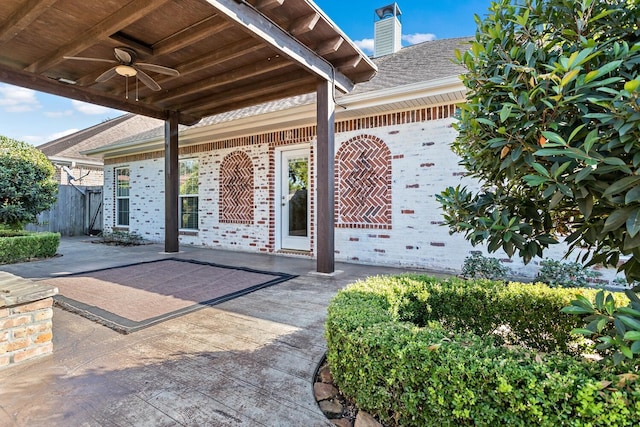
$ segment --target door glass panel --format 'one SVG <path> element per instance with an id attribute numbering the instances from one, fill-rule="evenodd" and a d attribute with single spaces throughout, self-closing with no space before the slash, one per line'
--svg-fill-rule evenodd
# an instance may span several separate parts
<path id="1" fill-rule="evenodd" d="M 289 221 L 288 236 L 307 237 L 308 233 L 307 219 L 308 193 L 308 162 L 307 158 L 290 158 L 288 161 L 288 206 L 289 210 L 288 215 Z"/>

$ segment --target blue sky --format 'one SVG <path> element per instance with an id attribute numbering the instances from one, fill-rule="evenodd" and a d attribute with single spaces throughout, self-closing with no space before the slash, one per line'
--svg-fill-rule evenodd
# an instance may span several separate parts
<path id="1" fill-rule="evenodd" d="M 97 124 L 105 120 L 119 116 L 122 112 L 0 83 L 0 135 L 28 142 L 37 145 Z M 430 40 L 474 35 L 475 31 L 474 14 L 485 16 L 491 0 L 398 0 L 398 4 L 402 12 L 403 44 L 407 45 Z M 392 0 L 315 0 L 316 4 L 359 46 L 368 54 L 372 53 L 373 37 L 374 9 L 391 4 Z"/>

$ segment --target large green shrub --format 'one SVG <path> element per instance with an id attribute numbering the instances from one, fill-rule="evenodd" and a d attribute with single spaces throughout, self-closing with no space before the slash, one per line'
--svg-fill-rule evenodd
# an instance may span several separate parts
<path id="1" fill-rule="evenodd" d="M 56 201 L 57 191 L 57 185 L 54 179 L 54 167 L 44 154 L 36 148 L 26 143 L 7 138 L 0 135 L 0 224 L 15 229 L 21 229 L 24 224 L 35 222 L 39 213 L 48 209 Z"/>
<path id="2" fill-rule="evenodd" d="M 27 261 L 34 258 L 47 258 L 55 255 L 60 242 L 60 233 L 41 232 L 37 233 L 23 231 L 18 233 L 14 233 L 3 231 L 0 235 L 0 264 L 14 263 L 23 261 Z"/>
<path id="3" fill-rule="evenodd" d="M 326 327 L 327 355 L 335 380 L 345 394 L 354 399 L 360 408 L 372 412 L 391 425 L 416 426 L 454 426 L 467 425 L 490 426 L 570 425 L 575 426 L 628 426 L 640 424 L 640 386 L 632 376 L 619 376 L 613 366 L 584 361 L 574 355 L 582 347 L 568 331 L 580 324 L 578 317 L 561 314 L 560 309 L 570 303 L 577 293 L 591 299 L 597 291 L 584 289 L 552 289 L 545 285 L 505 284 L 500 282 L 434 278 L 422 276 L 374 277 L 352 285 L 338 293 L 329 306 Z M 616 299 L 625 303 L 625 297 L 618 295 Z"/>
<path id="4" fill-rule="evenodd" d="M 503 248 L 510 256 L 516 253 L 527 262 L 562 237 L 574 249 L 588 248 L 582 259 L 590 264 L 621 265 L 629 282 L 640 279 L 640 120 L 638 105 L 640 97 L 640 3 L 636 0 L 495 0 L 486 18 L 478 18 L 475 39 L 466 51 L 457 56 L 457 62 L 467 68 L 463 83 L 467 89 L 467 102 L 461 105 L 457 128 L 459 135 L 451 148 L 461 157 L 461 164 L 481 185 L 479 192 L 463 188 L 449 188 L 439 195 L 445 215 L 445 221 L 451 231 L 461 233 L 474 244 L 486 243 L 490 252 Z"/>

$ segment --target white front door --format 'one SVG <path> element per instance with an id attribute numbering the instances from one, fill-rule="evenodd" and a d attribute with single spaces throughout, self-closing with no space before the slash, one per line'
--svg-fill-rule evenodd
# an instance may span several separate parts
<path id="1" fill-rule="evenodd" d="M 279 229 L 280 245 L 281 249 L 301 250 L 310 251 L 309 225 L 309 149 L 295 149 L 280 152 L 279 196 L 280 220 Z"/>

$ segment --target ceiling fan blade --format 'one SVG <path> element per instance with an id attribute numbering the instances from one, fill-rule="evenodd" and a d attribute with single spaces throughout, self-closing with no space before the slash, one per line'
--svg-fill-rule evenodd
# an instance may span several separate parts
<path id="1" fill-rule="evenodd" d="M 117 63 L 117 61 L 111 59 L 95 58 L 87 57 L 67 56 L 63 56 L 63 59 L 70 60 L 90 61 L 99 62 L 113 63 Z"/>
<path id="2" fill-rule="evenodd" d="M 137 68 L 136 67 L 137 72 L 137 76 L 142 83 L 149 88 L 154 91 L 160 91 L 161 87 L 148 75 L 143 71 Z"/>
<path id="3" fill-rule="evenodd" d="M 172 76 L 179 76 L 180 74 L 178 70 L 171 68 L 155 64 L 136 62 L 135 65 L 146 70 L 154 72 L 161 74 Z"/>
<path id="4" fill-rule="evenodd" d="M 131 64 L 134 60 L 134 56 L 133 52 L 128 50 L 129 49 L 118 48 L 114 48 L 114 52 L 116 59 L 125 64 Z"/>
<path id="5" fill-rule="evenodd" d="M 115 67 L 112 68 L 106 71 L 96 78 L 95 82 L 104 82 L 108 80 L 117 75 L 116 70 L 115 72 Z"/>

